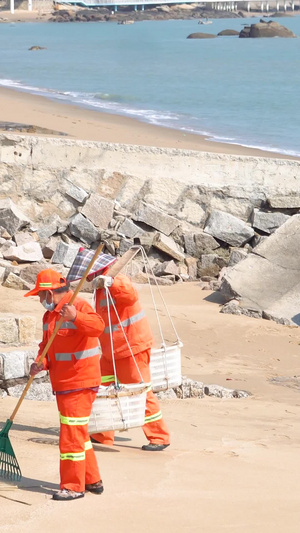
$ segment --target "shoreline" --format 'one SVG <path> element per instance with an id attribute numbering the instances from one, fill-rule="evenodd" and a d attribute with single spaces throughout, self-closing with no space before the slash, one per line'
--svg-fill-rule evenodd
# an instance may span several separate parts
<path id="1" fill-rule="evenodd" d="M 11 133 L 26 135 L 61 137 L 117 144 L 125 144 L 199 151 L 213 153 L 292 160 L 300 161 L 300 157 L 256 148 L 245 147 L 241 145 L 208 140 L 204 135 L 197 134 L 155 125 L 148 124 L 133 118 L 97 110 L 93 110 L 70 103 L 56 101 L 44 96 L 36 95 L 11 88 L 0 87 L 0 134 Z M 16 126 L 10 130 L 5 123 L 12 123 Z"/>

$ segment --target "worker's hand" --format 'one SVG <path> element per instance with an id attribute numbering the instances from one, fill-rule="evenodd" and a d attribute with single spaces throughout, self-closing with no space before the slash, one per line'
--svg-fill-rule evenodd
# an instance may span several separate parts
<path id="1" fill-rule="evenodd" d="M 30 376 L 34 376 L 43 370 L 43 363 L 40 363 L 38 364 L 34 362 L 31 366 L 29 372 Z"/>
<path id="2" fill-rule="evenodd" d="M 73 321 L 76 319 L 77 313 L 76 309 L 74 305 L 71 305 L 65 304 L 62 308 L 60 312 L 60 315 L 67 321 Z"/>
<path id="3" fill-rule="evenodd" d="M 99 275 L 92 281 L 92 286 L 94 289 L 103 288 L 110 288 L 113 284 L 114 280 L 113 278 L 109 276 Z"/>

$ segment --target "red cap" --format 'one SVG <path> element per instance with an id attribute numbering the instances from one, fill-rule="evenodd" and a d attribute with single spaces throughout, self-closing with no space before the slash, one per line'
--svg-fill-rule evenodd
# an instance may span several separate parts
<path id="1" fill-rule="evenodd" d="M 36 284 L 35 288 L 30 291 L 24 295 L 25 297 L 30 296 L 37 295 L 41 291 L 45 291 L 62 287 L 67 285 L 67 281 L 60 273 L 55 271 L 51 269 L 47 269 L 41 271 L 37 276 Z"/>

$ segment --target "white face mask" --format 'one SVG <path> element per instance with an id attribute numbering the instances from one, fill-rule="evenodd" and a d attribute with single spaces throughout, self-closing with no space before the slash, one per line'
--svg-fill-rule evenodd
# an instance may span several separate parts
<path id="1" fill-rule="evenodd" d="M 51 311 L 53 311 L 55 307 L 55 306 L 54 302 L 50 303 L 50 304 L 46 302 L 46 301 L 45 299 L 42 303 L 42 304 L 46 310 Z"/>
<path id="2" fill-rule="evenodd" d="M 47 295 L 44 300 L 41 302 L 45 309 L 49 311 L 53 311 L 55 307 L 55 306 L 54 302 L 50 303 L 47 302 Z"/>

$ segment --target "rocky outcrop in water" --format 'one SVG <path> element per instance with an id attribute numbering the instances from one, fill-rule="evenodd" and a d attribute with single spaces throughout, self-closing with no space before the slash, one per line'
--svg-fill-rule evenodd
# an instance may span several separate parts
<path id="1" fill-rule="evenodd" d="M 197 33 L 193 33 L 189 35 L 188 35 L 187 39 L 209 39 L 217 37 L 215 36 L 217 35 L 207 33 L 195 32 Z"/>
<path id="2" fill-rule="evenodd" d="M 293 32 L 284 26 L 276 22 L 272 21 L 266 21 L 262 20 L 258 23 L 252 24 L 249 26 L 245 26 L 238 36 L 241 38 L 270 38 L 274 37 L 287 38 L 293 38 L 297 37 Z"/>

